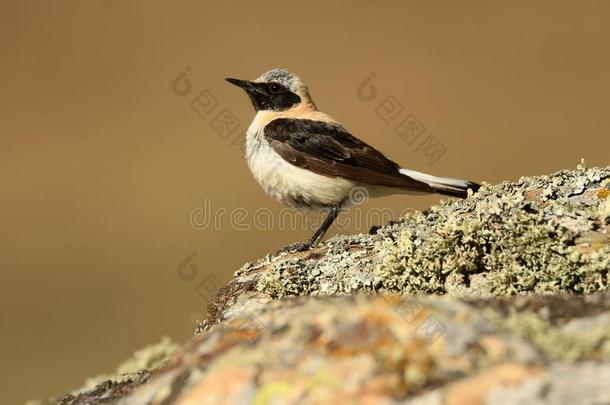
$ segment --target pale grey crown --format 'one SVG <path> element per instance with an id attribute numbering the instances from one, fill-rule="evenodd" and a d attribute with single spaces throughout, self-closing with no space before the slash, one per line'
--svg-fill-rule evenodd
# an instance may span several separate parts
<path id="1" fill-rule="evenodd" d="M 286 69 L 274 68 L 264 73 L 258 78 L 254 82 L 276 82 L 282 84 L 296 94 L 300 94 L 304 91 L 306 91 L 306 87 L 299 77 Z"/>

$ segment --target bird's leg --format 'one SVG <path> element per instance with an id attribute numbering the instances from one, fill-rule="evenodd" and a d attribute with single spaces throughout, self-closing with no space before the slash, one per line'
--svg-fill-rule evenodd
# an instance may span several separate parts
<path id="1" fill-rule="evenodd" d="M 343 203 L 342 201 L 341 203 L 337 204 L 331 208 L 331 210 L 323 222 L 320 227 L 315 233 L 308 241 L 306 244 L 310 247 L 315 246 L 320 242 L 329 228 L 337 217 L 339 213 Z"/>
<path id="2" fill-rule="evenodd" d="M 322 239 L 329 228 L 337 217 L 343 204 L 345 200 L 337 204 L 332 207 L 329 213 L 319 228 L 314 234 L 307 242 L 303 243 L 297 243 L 289 245 L 284 248 L 279 251 L 302 251 L 307 250 L 312 247 L 317 245 Z"/>

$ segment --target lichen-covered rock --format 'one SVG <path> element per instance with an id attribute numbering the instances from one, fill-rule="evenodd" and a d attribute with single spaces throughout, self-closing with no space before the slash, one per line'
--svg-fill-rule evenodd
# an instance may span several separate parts
<path id="1" fill-rule="evenodd" d="M 610 399 L 607 383 L 610 372 L 610 323 L 601 321 L 610 317 L 609 295 L 546 297 L 533 296 L 508 298 L 504 303 L 514 303 L 512 310 L 490 299 L 472 300 L 433 296 L 412 297 L 359 295 L 348 297 L 287 297 L 269 303 L 259 310 L 247 310 L 199 335 L 173 355 L 163 367 L 155 371 L 144 384 L 136 386 L 116 402 L 120 404 L 273 404 L 367 403 L 375 404 L 422 403 L 443 404 L 517 403 L 540 404 L 607 403 Z M 594 323 L 594 328 L 579 329 L 578 324 Z M 579 351 L 571 352 L 579 341 L 585 342 Z M 535 330 L 550 334 L 541 340 Z M 574 306 L 574 311 L 564 313 L 562 308 Z M 565 355 L 559 351 L 561 347 L 569 349 Z M 573 387 L 573 381 L 583 382 Z"/>
<path id="2" fill-rule="evenodd" d="M 587 169 L 580 166 L 577 170 L 559 172 L 548 176 L 526 177 L 515 183 L 505 182 L 497 186 L 484 185 L 478 193 L 465 200 L 453 200 L 434 207 L 424 213 L 412 213 L 370 235 L 337 236 L 310 251 L 270 256 L 241 268 L 229 284 L 221 290 L 200 330 L 206 329 L 211 325 L 242 310 L 283 296 L 302 295 L 349 295 L 357 292 L 393 294 L 448 294 L 465 297 L 484 297 L 534 293 L 548 294 L 569 293 L 587 293 L 607 291 L 610 284 L 610 167 Z"/>
<path id="3" fill-rule="evenodd" d="M 483 188 L 466 200 L 445 202 L 422 213 L 412 213 L 368 235 L 337 236 L 310 251 L 270 255 L 237 271 L 232 281 L 220 290 L 192 339 L 159 367 L 143 365 L 143 370 L 122 380 L 112 379 L 93 388 L 63 397 L 61 404 L 105 403 L 144 404 L 300 403 L 443 404 L 525 403 L 532 404 L 610 403 L 610 244 L 610 167 L 588 169 L 581 165 L 576 169 Z"/>

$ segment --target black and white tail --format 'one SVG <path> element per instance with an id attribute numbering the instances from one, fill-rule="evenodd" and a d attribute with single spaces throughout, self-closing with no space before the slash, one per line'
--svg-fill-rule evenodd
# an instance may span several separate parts
<path id="1" fill-rule="evenodd" d="M 467 189 L 472 189 L 474 193 L 480 188 L 480 184 L 465 180 L 441 177 L 437 177 L 416 171 L 407 169 L 399 169 L 400 173 L 427 184 L 437 193 L 439 194 L 462 198 L 467 198 Z"/>

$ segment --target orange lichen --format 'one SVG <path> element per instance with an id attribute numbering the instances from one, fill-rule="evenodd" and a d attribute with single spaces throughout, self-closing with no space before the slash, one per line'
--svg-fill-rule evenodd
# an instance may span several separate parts
<path id="1" fill-rule="evenodd" d="M 610 197 L 610 189 L 605 188 L 601 188 L 597 190 L 597 195 L 598 199 L 606 199 L 609 195 Z"/>

